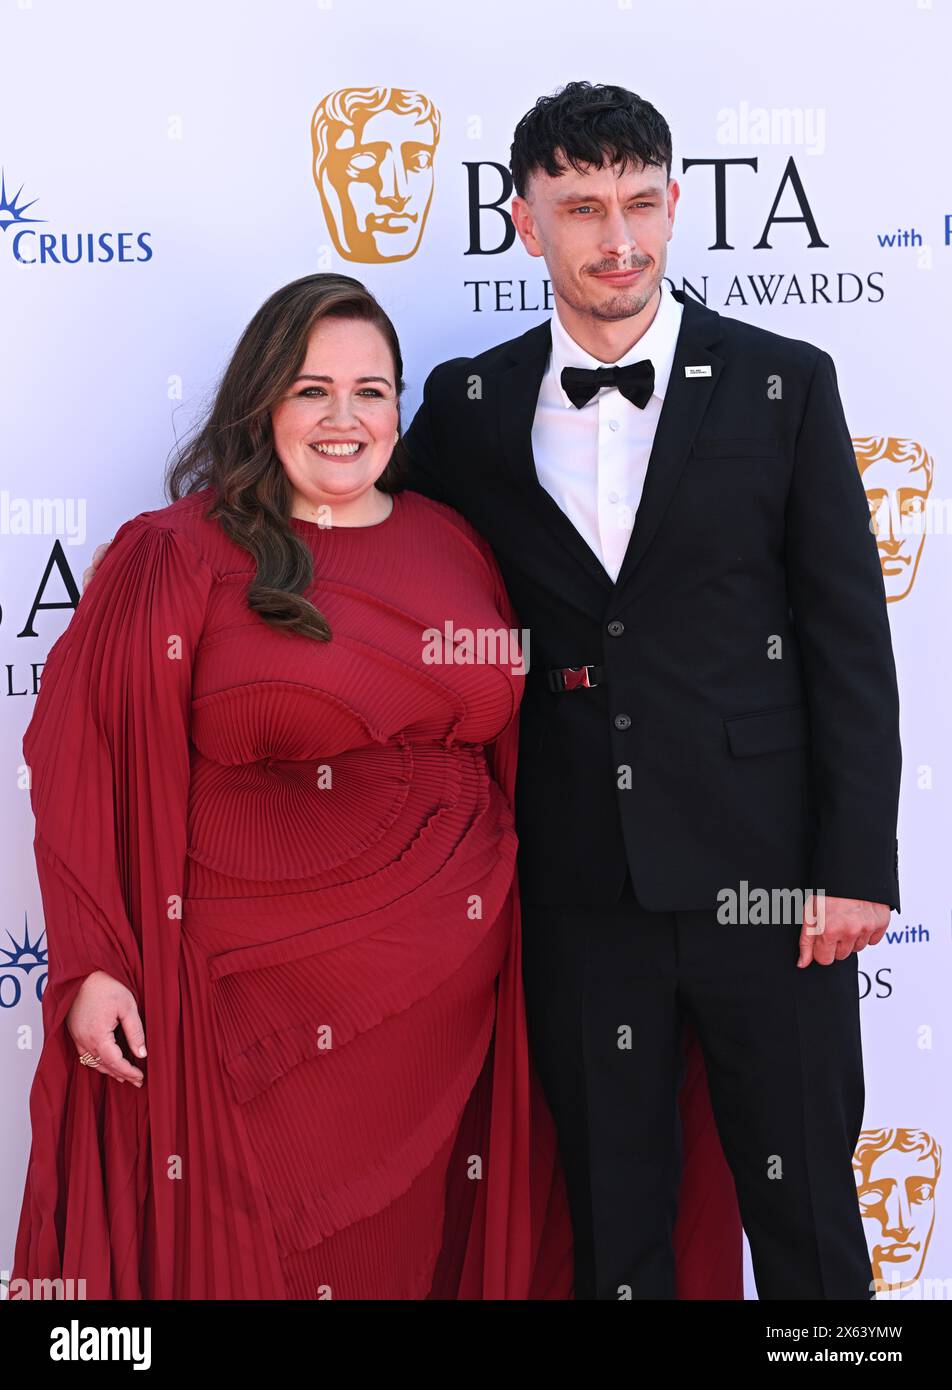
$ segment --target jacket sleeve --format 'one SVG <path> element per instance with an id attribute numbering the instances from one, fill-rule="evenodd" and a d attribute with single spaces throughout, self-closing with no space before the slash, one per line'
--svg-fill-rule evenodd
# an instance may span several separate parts
<path id="1" fill-rule="evenodd" d="M 441 456 L 434 425 L 435 414 L 433 400 L 437 388 L 434 383 L 439 367 L 430 372 L 424 384 L 422 401 L 403 439 L 407 458 L 406 487 L 448 505 L 454 505 L 445 461 Z"/>
<path id="2" fill-rule="evenodd" d="M 190 763 L 188 737 L 192 665 L 213 574 L 189 539 L 142 515 L 122 525 L 67 628 L 50 651 L 23 749 L 30 772 L 37 868 L 45 920 L 49 974 L 42 1002 L 44 1042 L 30 1096 L 32 1146 L 16 1247 L 15 1278 L 85 1278 L 87 1298 L 167 1297 L 169 1292 L 142 1286 L 143 1248 L 150 1244 L 159 1286 L 169 1272 L 163 1258 L 174 1232 L 166 1164 L 175 1151 L 175 1049 L 178 1030 L 178 968 Z M 141 1064 L 147 1079 L 141 1091 L 78 1065 L 78 1050 L 64 1023 L 81 983 L 95 969 L 105 971 L 131 989 L 143 1021 L 149 1056 Z"/>
<path id="3" fill-rule="evenodd" d="M 826 895 L 880 902 L 899 910 L 897 823 L 901 765 L 898 691 L 883 579 L 868 508 L 839 394 L 833 360 L 824 352 L 818 352 L 798 436 L 786 518 L 786 563 L 789 595 L 802 657 L 811 729 L 811 743 L 818 829 L 809 887 L 824 890 Z"/>

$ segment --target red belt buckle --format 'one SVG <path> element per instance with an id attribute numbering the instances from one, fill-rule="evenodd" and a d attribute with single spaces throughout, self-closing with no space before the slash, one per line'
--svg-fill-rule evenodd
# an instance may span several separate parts
<path id="1" fill-rule="evenodd" d="M 576 668 L 562 668 L 563 690 L 570 690 L 580 688 L 592 688 L 589 674 L 590 670 L 589 665 Z"/>
<path id="2" fill-rule="evenodd" d="M 549 669 L 546 673 L 546 680 L 549 689 L 556 693 L 583 688 L 595 688 L 603 681 L 602 667 L 589 664 L 585 666 Z"/>

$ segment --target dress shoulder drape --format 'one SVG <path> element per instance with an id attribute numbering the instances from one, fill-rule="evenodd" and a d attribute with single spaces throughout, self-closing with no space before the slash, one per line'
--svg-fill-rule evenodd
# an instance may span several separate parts
<path id="1" fill-rule="evenodd" d="M 178 971 L 189 777 L 188 731 L 191 667 L 213 575 L 187 537 L 140 516 L 122 525 L 67 628 L 49 652 L 34 715 L 23 742 L 36 821 L 35 851 L 47 930 L 48 978 L 42 1002 L 45 1041 L 30 1094 L 32 1145 L 13 1272 L 84 1280 L 87 1298 L 171 1297 L 176 1246 L 175 1186 L 166 1173 L 176 1153 L 179 995 Z M 140 1007 L 148 1054 L 142 1090 L 79 1067 L 77 1047 L 65 1028 L 66 1015 L 86 975 L 102 969 L 129 988 Z"/>

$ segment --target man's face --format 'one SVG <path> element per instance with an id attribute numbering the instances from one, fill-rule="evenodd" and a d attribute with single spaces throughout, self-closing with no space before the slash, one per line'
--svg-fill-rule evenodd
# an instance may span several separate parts
<path id="1" fill-rule="evenodd" d="M 598 169 L 588 165 L 580 174 L 569 165 L 564 173 L 553 178 L 541 170 L 532 173 L 524 198 L 513 198 L 512 216 L 521 240 L 531 255 L 544 257 L 555 294 L 575 311 L 610 321 L 637 315 L 653 298 L 666 268 L 667 242 L 671 239 L 679 187 L 675 181 L 668 181 L 664 168 L 614 165 Z"/>

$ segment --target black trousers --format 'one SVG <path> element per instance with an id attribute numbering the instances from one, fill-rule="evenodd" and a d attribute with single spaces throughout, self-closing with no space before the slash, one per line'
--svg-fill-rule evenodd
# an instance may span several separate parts
<path id="1" fill-rule="evenodd" d="M 597 908 L 561 908 L 523 903 L 524 972 L 530 1045 L 557 1126 L 574 1225 L 576 1298 L 617 1299 L 619 1286 L 628 1285 L 636 1299 L 674 1299 L 675 1273 L 671 1239 L 680 1177 L 678 1090 L 682 1069 L 682 1027 L 689 1017 L 701 1044 L 717 1130 L 733 1176 L 760 1299 L 869 1300 L 872 1277 L 851 1162 L 863 1121 L 864 1091 L 856 953 L 832 964 L 797 969 L 799 925 L 725 925 L 711 912 L 657 913 L 639 905 L 629 878 L 618 904 Z"/>

